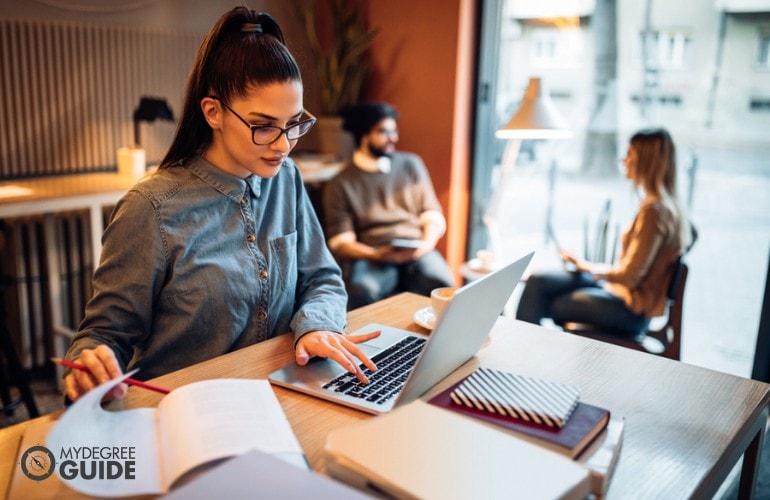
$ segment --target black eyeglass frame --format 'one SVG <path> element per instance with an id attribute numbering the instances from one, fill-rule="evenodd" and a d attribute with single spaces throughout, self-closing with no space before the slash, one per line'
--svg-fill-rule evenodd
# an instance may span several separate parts
<path id="1" fill-rule="evenodd" d="M 284 128 L 274 125 L 252 125 L 222 100 L 215 96 L 207 96 L 217 100 L 228 110 L 249 128 L 252 133 L 252 141 L 255 145 L 266 146 L 274 143 L 279 140 L 282 135 L 286 134 L 288 140 L 297 140 L 308 133 L 317 121 L 316 117 L 308 111 L 303 109 L 303 113 L 309 117 L 307 120 L 303 120 Z M 280 131 L 276 137 L 270 141 L 265 143 L 256 142 L 255 135 L 258 129 L 275 129 Z M 296 129 L 299 134 L 294 138 L 289 137 L 289 131 Z M 297 128 L 309 123 L 310 125 L 303 131 Z"/>

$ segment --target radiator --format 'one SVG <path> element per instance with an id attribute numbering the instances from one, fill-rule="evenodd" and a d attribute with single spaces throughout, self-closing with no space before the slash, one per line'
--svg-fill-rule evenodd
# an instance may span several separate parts
<path id="1" fill-rule="evenodd" d="M 91 281 L 94 265 L 91 248 L 89 214 L 86 209 L 68 212 L 60 212 L 53 215 L 5 219 L 5 247 L 3 251 L 2 273 L 11 278 L 12 285 L 4 296 L 8 326 L 24 366 L 35 371 L 50 371 L 51 365 L 49 358 L 57 354 L 54 349 L 53 326 L 51 320 L 51 294 L 46 256 L 49 235 L 53 237 L 63 291 L 61 299 L 63 315 L 62 322 L 65 327 L 76 329 L 83 317 L 85 304 L 92 294 Z M 53 230 L 46 234 L 44 217 L 50 217 Z"/>
<path id="2" fill-rule="evenodd" d="M 133 145 L 133 112 L 142 96 L 166 98 L 178 118 L 187 75 L 203 35 L 165 29 L 10 19 L 0 18 L 0 114 L 9 126 L 0 127 L 0 180 L 37 176 L 115 170 L 117 148 Z M 170 122 L 158 121 L 150 124 L 142 123 L 142 145 L 149 163 L 160 162 L 171 140 L 176 126 Z"/>

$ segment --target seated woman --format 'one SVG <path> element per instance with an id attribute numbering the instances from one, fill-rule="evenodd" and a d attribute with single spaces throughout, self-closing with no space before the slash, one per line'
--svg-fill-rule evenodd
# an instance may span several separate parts
<path id="1" fill-rule="evenodd" d="M 577 271 L 532 275 L 528 280 L 517 310 L 517 319 L 537 324 L 544 318 L 551 318 L 558 326 L 570 322 L 588 323 L 618 334 L 634 335 L 648 327 L 649 318 L 664 314 L 667 288 L 678 259 L 690 246 L 693 232 L 677 200 L 676 181 L 675 145 L 669 133 L 663 129 L 638 131 L 631 139 L 625 160 L 626 176 L 643 195 L 637 216 L 623 235 L 619 263 L 613 266 L 582 261 L 562 250 L 561 258 L 575 265 Z"/>
<path id="2" fill-rule="evenodd" d="M 136 377 L 143 381 L 292 331 L 296 363 L 304 365 L 315 356 L 333 359 L 366 383 L 359 361 L 372 371 L 377 367 L 357 345 L 379 334 L 345 335 L 346 296 L 339 268 L 324 243 L 322 229 L 315 216 L 297 168 L 289 156 L 301 136 L 308 132 L 316 120 L 304 109 L 302 80 L 298 65 L 286 45 L 281 28 L 270 15 L 238 6 L 223 15 L 204 39 L 189 77 L 182 117 L 171 147 L 156 173 L 136 185 L 117 204 L 103 238 L 101 262 L 93 277 L 94 294 L 87 306 L 84 319 L 66 356 L 87 366 L 88 372 L 73 370 L 64 377 L 65 392 L 71 401 L 126 370 L 141 368 Z M 111 395 L 122 398 L 126 388 L 119 385 Z"/>

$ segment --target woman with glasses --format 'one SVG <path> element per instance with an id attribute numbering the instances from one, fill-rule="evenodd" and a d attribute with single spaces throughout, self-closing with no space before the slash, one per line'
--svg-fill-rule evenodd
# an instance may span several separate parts
<path id="1" fill-rule="evenodd" d="M 665 128 L 639 131 L 631 139 L 624 162 L 627 177 L 642 196 L 639 210 L 634 220 L 622 237 L 620 258 L 618 264 L 610 265 L 583 261 L 563 251 L 561 257 L 576 268 L 575 272 L 534 274 L 528 279 L 517 309 L 517 319 L 539 324 L 543 318 L 551 318 L 558 326 L 570 322 L 587 323 L 619 335 L 631 336 L 646 330 L 650 318 L 663 314 L 668 286 L 680 256 L 691 246 L 694 233 L 677 198 L 675 144 Z"/>
<path id="2" fill-rule="evenodd" d="M 189 78 L 181 121 L 172 144 L 158 171 L 138 184 L 120 200 L 104 233 L 102 258 L 93 278 L 94 295 L 86 307 L 85 318 L 66 356 L 87 366 L 90 372 L 72 371 L 65 376 L 66 395 L 73 400 L 104 381 L 132 368 L 139 368 L 136 378 L 147 379 L 289 332 L 294 332 L 296 361 L 303 365 L 313 356 L 330 357 L 365 381 L 359 362 L 372 370 L 377 369 L 356 344 L 377 336 L 378 332 L 348 337 L 341 335 L 345 326 L 346 295 L 338 266 L 329 252 L 296 165 L 287 157 L 299 138 L 310 130 L 316 119 L 303 108 L 303 88 L 299 68 L 284 43 L 281 30 L 271 16 L 239 6 L 222 16 L 202 43 Z M 125 395 L 125 387 L 118 387 L 112 396 Z"/>

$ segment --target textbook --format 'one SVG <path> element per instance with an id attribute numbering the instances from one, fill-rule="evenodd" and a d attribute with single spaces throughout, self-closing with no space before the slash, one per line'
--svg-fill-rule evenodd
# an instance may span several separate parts
<path id="1" fill-rule="evenodd" d="M 534 443 L 538 445 L 571 458 L 577 457 L 606 427 L 610 419 L 610 414 L 608 410 L 578 401 L 562 428 L 549 427 L 544 425 L 539 425 L 516 418 L 484 411 L 471 407 L 454 403 L 451 396 L 455 389 L 463 383 L 464 379 L 430 399 L 429 403 L 454 412 L 478 419 L 486 423 L 506 429 L 516 436 Z"/>
<path id="2" fill-rule="evenodd" d="M 25 474 L 42 491 L 47 481 L 57 481 L 79 492 L 98 497 L 112 497 L 168 493 L 175 484 L 187 481 L 190 477 L 223 460 L 256 449 L 293 464 L 305 472 L 309 470 L 302 449 L 269 383 L 265 380 L 233 379 L 215 379 L 196 382 L 175 389 L 163 399 L 157 407 L 117 411 L 105 411 L 100 404 L 102 397 L 132 372 L 99 386 L 82 397 L 66 410 L 46 436 L 44 447 L 38 447 L 27 468 L 35 477 Z"/>
<path id="3" fill-rule="evenodd" d="M 474 419 L 416 400 L 389 413 L 331 432 L 327 437 L 325 448 L 326 469 L 331 476 L 362 490 L 380 496 L 400 498 L 453 499 L 488 498 L 551 498 L 582 499 L 590 493 L 590 471 L 580 463 L 511 435 Z"/>

